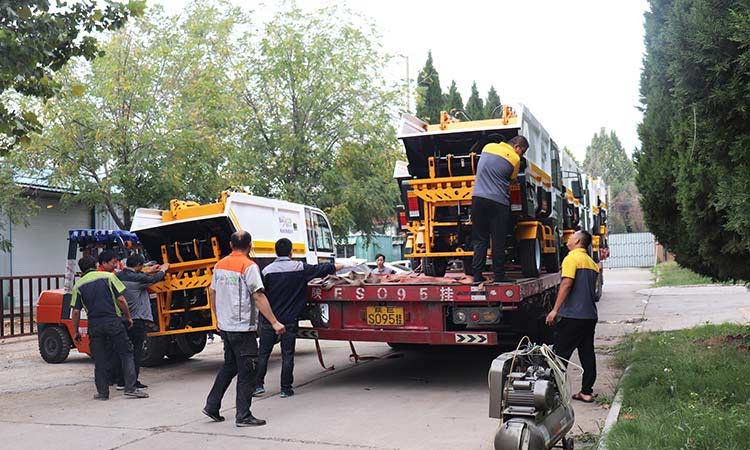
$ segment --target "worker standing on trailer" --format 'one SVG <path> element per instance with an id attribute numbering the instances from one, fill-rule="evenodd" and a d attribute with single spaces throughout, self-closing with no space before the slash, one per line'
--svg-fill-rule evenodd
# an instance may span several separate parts
<path id="1" fill-rule="evenodd" d="M 84 256 L 78 263 L 82 275 L 73 286 L 71 303 L 73 327 L 75 331 L 73 338 L 77 343 L 81 338 L 79 328 L 81 308 L 86 308 L 91 351 L 95 366 L 95 382 L 97 393 L 94 398 L 98 400 L 109 400 L 109 386 L 107 374 L 110 359 L 108 349 L 118 353 L 122 367 L 125 386 L 124 395 L 135 398 L 147 398 L 148 394 L 135 387 L 136 379 L 133 361 L 133 349 L 125 328 L 132 327 L 133 323 L 127 303 L 122 294 L 126 288 L 113 273 L 96 270 L 96 259 L 90 256 Z M 124 315 L 127 325 L 121 320 Z"/>
<path id="2" fill-rule="evenodd" d="M 277 336 L 285 333 L 285 326 L 277 320 L 264 293 L 264 287 L 258 266 L 247 256 L 252 248 L 251 235 L 245 231 L 237 231 L 231 235 L 230 242 L 232 252 L 215 265 L 209 291 L 211 308 L 217 320 L 217 326 L 224 344 L 224 364 L 217 375 L 202 412 L 213 420 L 219 422 L 225 419 L 220 414 L 221 401 L 233 378 L 237 375 L 236 392 L 236 426 L 241 427 L 266 425 L 266 420 L 255 418 L 250 410 L 253 391 L 256 375 L 258 311 L 266 318 Z"/>
<path id="3" fill-rule="evenodd" d="M 588 254 L 587 250 L 592 240 L 591 234 L 584 230 L 579 230 L 569 237 L 567 246 L 570 251 L 562 263 L 562 279 L 553 309 L 546 317 L 547 325 L 552 326 L 559 317 L 555 327 L 554 351 L 567 362 L 576 348 L 583 369 L 582 386 L 580 391 L 572 396 L 573 399 L 589 403 L 594 401 L 593 388 L 596 378 L 596 365 L 594 341 L 595 329 L 598 318 L 595 295 L 597 279 L 599 275 L 599 267 Z"/>
<path id="4" fill-rule="evenodd" d="M 472 266 L 474 283 L 484 282 L 483 271 L 486 261 L 487 252 L 491 239 L 492 243 L 492 268 L 495 282 L 512 281 L 506 277 L 504 268 L 505 258 L 505 241 L 508 230 L 510 218 L 510 182 L 516 178 L 519 172 L 521 159 L 530 145 L 524 136 L 518 135 L 506 143 L 490 143 L 484 146 L 477 168 L 472 196 L 472 237 L 473 251 Z"/>
<path id="5" fill-rule="evenodd" d="M 152 274 L 143 273 L 145 258 L 139 254 L 134 254 L 127 257 L 125 268 L 116 275 L 126 288 L 124 293 L 133 321 L 133 326 L 128 329 L 128 336 L 133 346 L 133 356 L 136 379 L 136 388 L 143 389 L 149 387 L 140 381 L 140 364 L 143 352 L 143 345 L 146 338 L 148 322 L 153 322 L 150 297 L 147 287 L 164 279 L 169 265 L 165 264 L 158 266 L 158 271 Z M 117 390 L 124 390 L 124 381 L 118 359 L 112 359 L 112 371 Z"/>
<path id="6" fill-rule="evenodd" d="M 292 260 L 293 250 L 292 242 L 286 238 L 281 238 L 275 244 L 276 259 L 262 270 L 268 300 L 278 319 L 284 324 L 286 331 L 281 337 L 282 366 L 281 375 L 281 390 L 280 397 L 285 398 L 295 394 L 292 388 L 295 345 L 298 328 L 298 319 L 307 301 L 306 295 L 307 285 L 311 279 L 332 275 L 345 266 L 341 264 L 325 263 L 314 265 Z M 264 382 L 269 357 L 277 340 L 276 333 L 268 320 L 260 318 L 260 351 L 254 396 L 265 394 Z"/>

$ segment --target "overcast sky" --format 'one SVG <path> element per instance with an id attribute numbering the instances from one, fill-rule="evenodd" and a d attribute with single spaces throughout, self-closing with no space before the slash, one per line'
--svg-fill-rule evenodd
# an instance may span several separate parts
<path id="1" fill-rule="evenodd" d="M 640 145 L 636 130 L 642 114 L 636 109 L 639 104 L 639 82 L 643 51 L 643 14 L 647 8 L 646 0 L 532 0 L 512 1 L 379 0 L 346 2 L 349 7 L 371 18 L 381 29 L 385 51 L 409 56 L 410 77 L 414 79 L 426 60 L 428 50 L 432 50 L 434 62 L 444 90 L 455 79 L 465 102 L 468 98 L 472 81 L 476 81 L 483 99 L 491 85 L 495 86 L 503 103 L 525 103 L 560 146 L 567 145 L 582 160 L 591 138 L 602 126 L 615 131 L 629 154 Z M 268 17 L 269 10 L 275 10 L 277 3 L 269 0 L 262 5 L 251 1 L 231 0 L 236 4 L 261 12 L 256 18 Z M 168 12 L 179 12 L 190 0 L 150 0 L 163 4 Z M 329 0 L 297 0 L 301 8 L 312 9 L 329 4 Z M 406 61 L 403 57 L 403 70 L 399 77 L 406 77 Z"/>

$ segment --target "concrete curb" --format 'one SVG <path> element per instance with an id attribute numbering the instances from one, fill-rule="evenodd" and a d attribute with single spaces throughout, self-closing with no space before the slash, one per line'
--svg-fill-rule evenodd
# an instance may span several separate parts
<path id="1" fill-rule="evenodd" d="M 618 421 L 623 399 L 623 390 L 621 386 L 617 391 L 612 403 L 599 439 L 597 450 L 607 450 L 606 439 L 607 435 Z M 620 380 L 621 381 L 626 377 L 630 367 L 629 365 L 623 373 L 623 375 Z"/>

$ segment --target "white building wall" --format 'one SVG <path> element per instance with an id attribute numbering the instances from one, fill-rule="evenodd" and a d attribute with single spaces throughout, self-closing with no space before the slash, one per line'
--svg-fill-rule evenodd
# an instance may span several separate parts
<path id="1" fill-rule="evenodd" d="M 14 246 L 10 252 L 0 252 L 0 276 L 12 276 L 50 274 L 58 274 L 63 272 L 68 246 L 68 230 L 79 228 L 91 228 L 92 211 L 89 207 L 78 205 L 70 205 L 63 210 L 57 198 L 40 197 L 34 200 L 39 207 L 37 214 L 29 218 L 29 225 L 20 224 L 12 225 L 9 233 L 7 226 L 5 231 Z"/>

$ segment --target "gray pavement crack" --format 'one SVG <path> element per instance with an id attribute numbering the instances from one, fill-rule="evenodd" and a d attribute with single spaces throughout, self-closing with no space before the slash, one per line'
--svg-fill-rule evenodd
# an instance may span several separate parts
<path id="1" fill-rule="evenodd" d="M 273 442 L 300 444 L 311 445 L 325 445 L 334 447 L 360 449 L 375 450 L 399 450 L 398 448 L 386 447 L 378 447 L 362 444 L 357 444 L 323 441 L 274 437 L 268 437 L 241 435 L 226 433 L 205 432 L 195 431 L 172 431 L 183 434 L 191 434 L 211 436 L 234 437 L 239 438 Z"/>

